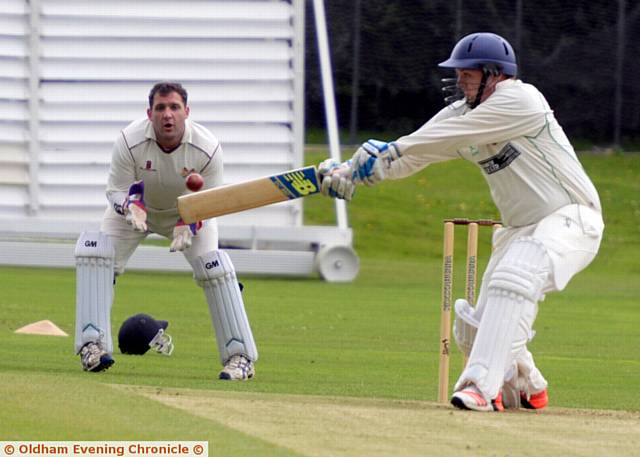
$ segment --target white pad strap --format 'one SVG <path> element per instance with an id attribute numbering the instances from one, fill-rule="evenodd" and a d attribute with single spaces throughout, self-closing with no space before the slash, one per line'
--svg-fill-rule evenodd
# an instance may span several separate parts
<path id="1" fill-rule="evenodd" d="M 515 240 L 499 262 L 489 280 L 487 303 L 475 339 L 468 364 L 456 385 L 456 391 L 472 382 L 489 400 L 496 397 L 508 371 L 519 354 L 526 349 L 526 343 L 533 337 L 532 326 L 537 314 L 537 301 L 542 295 L 542 289 L 550 268 L 550 259 L 542 243 L 532 237 L 523 237 Z"/>
<path id="2" fill-rule="evenodd" d="M 203 289 L 209 306 L 221 361 L 224 365 L 231 356 L 241 354 L 253 361 L 257 360 L 258 354 L 246 313 L 241 293 L 232 262 L 226 252 L 219 250 L 215 250 L 198 257 L 193 263 L 195 278 Z"/>
<path id="3" fill-rule="evenodd" d="M 519 375 L 522 379 L 523 391 L 528 394 L 537 393 L 547 388 L 548 383 L 540 371 L 535 365 L 532 354 L 527 350 L 520 353 L 516 360 L 517 368 Z"/>
<path id="4" fill-rule="evenodd" d="M 75 249 L 76 271 L 76 322 L 75 349 L 77 353 L 88 342 L 100 342 L 107 352 L 112 353 L 113 347 L 110 316 L 113 299 L 114 265 L 115 252 L 113 244 L 107 235 L 101 232 L 83 232 L 77 241 Z"/>
<path id="5" fill-rule="evenodd" d="M 540 392 L 547 388 L 548 384 L 540 371 L 535 365 L 532 354 L 527 350 L 523 350 L 518 356 L 505 376 L 505 381 L 503 385 L 503 404 L 505 408 L 519 408 L 521 404 L 521 396 L 523 393 L 527 399 L 533 394 Z"/>

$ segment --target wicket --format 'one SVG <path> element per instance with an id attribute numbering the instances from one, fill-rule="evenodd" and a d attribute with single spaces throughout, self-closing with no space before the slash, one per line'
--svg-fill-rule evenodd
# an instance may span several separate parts
<path id="1" fill-rule="evenodd" d="M 443 273 L 440 331 L 440 346 L 438 400 L 439 404 L 448 402 L 449 369 L 451 333 L 451 316 L 453 285 L 454 234 L 456 225 L 467 225 L 467 245 L 465 298 L 471 305 L 475 304 L 476 298 L 477 268 L 478 238 L 479 226 L 493 227 L 493 231 L 501 226 L 501 222 L 485 219 L 452 218 L 444 220 Z"/>

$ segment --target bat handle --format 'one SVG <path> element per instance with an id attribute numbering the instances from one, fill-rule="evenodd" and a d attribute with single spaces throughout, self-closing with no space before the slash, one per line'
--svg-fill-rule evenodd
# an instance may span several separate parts
<path id="1" fill-rule="evenodd" d="M 339 174 L 342 177 L 348 178 L 352 176 L 352 168 L 349 166 L 344 166 L 344 163 L 336 166 L 328 170 L 324 173 L 319 170 L 317 173 L 320 184 L 322 184 L 322 182 L 327 176 L 331 176 L 335 174 Z"/>

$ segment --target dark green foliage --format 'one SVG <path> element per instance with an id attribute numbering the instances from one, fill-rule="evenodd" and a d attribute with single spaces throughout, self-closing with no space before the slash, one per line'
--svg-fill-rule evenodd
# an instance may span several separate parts
<path id="1" fill-rule="evenodd" d="M 344 129 L 349 126 L 352 91 L 352 74 L 355 65 L 360 65 L 358 130 L 399 131 L 407 134 L 421 125 L 443 106 L 439 82 L 442 77 L 451 76 L 437 68 L 437 63 L 447 58 L 457 39 L 471 32 L 488 31 L 500 34 L 509 40 L 516 50 L 523 79 L 536 85 L 547 97 L 559 120 L 571 137 L 581 138 L 602 145 L 612 144 L 615 118 L 615 90 L 619 80 L 622 101 L 621 122 L 622 144 L 629 148 L 640 132 L 640 61 L 636 58 L 638 46 L 636 37 L 640 35 L 640 3 L 626 0 L 623 41 L 618 48 L 618 2 L 592 1 L 559 2 L 555 1 L 520 2 L 496 0 L 463 1 L 371 0 L 362 3 L 360 61 L 354 61 L 354 2 L 326 0 L 326 7 L 340 124 Z M 312 6 L 309 1 L 307 11 L 306 82 L 308 126 L 323 127 L 324 119 Z M 618 63 L 619 49 L 624 53 Z"/>

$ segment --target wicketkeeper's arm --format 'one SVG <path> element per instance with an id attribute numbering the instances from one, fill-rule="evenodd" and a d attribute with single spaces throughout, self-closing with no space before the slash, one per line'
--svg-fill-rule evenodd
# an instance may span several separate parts
<path id="1" fill-rule="evenodd" d="M 112 154 L 106 191 L 106 195 L 110 205 L 118 214 L 125 215 L 125 208 L 129 195 L 129 190 L 132 184 L 136 181 L 135 168 L 135 164 L 122 135 L 120 135 L 113 146 Z"/>

